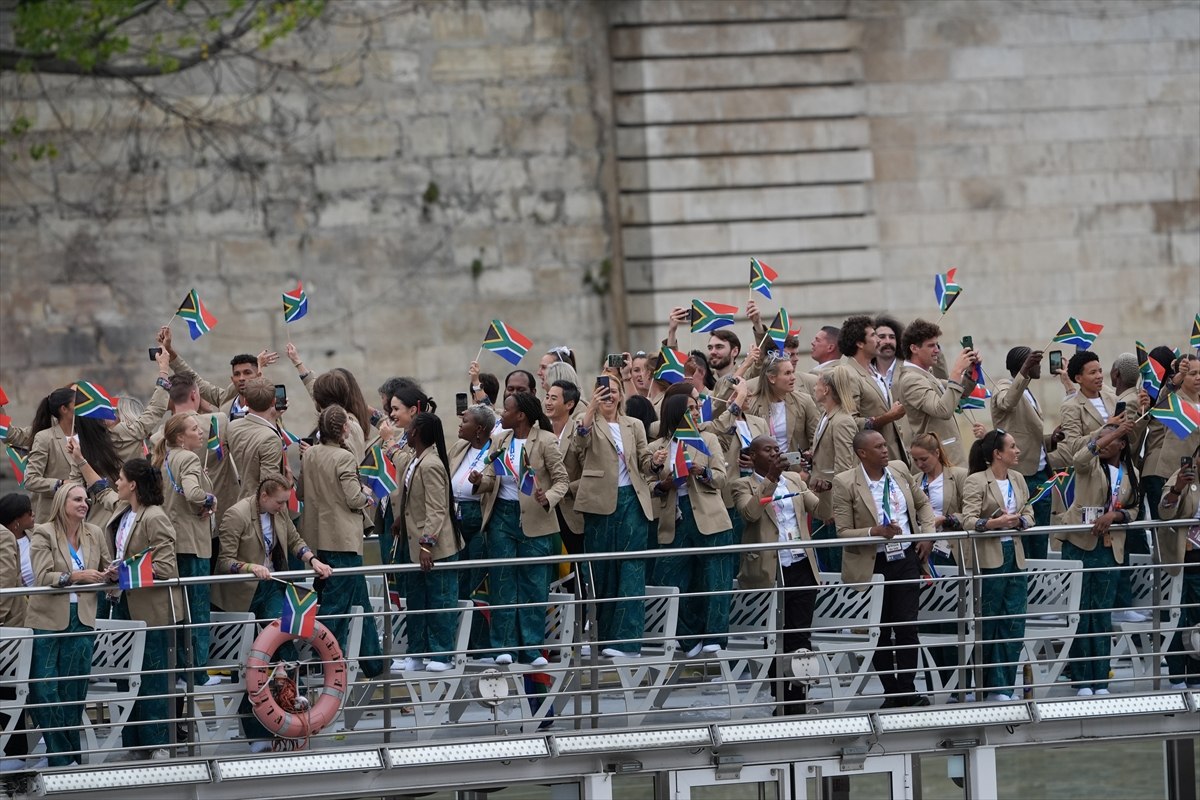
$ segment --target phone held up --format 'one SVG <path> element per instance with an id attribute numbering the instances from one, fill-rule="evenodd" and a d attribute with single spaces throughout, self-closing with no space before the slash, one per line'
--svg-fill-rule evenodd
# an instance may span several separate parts
<path id="1" fill-rule="evenodd" d="M 973 336 L 967 335 L 962 337 L 961 344 L 964 349 L 970 350 L 974 349 L 973 346 Z"/>
<path id="2" fill-rule="evenodd" d="M 456 415 L 460 416 L 464 414 L 468 406 L 468 398 L 467 393 L 460 392 L 455 394 L 456 411 Z"/>
<path id="3" fill-rule="evenodd" d="M 606 355 L 606 367 L 609 368 L 619 370 L 624 366 L 624 358 L 623 354 L 617 353 L 611 353 Z"/>
<path id="4" fill-rule="evenodd" d="M 1051 375 L 1055 375 L 1063 371 L 1063 354 L 1061 350 L 1054 350 L 1049 352 L 1049 367 Z"/>
<path id="5" fill-rule="evenodd" d="M 286 410 L 287 404 L 287 397 L 286 386 L 282 384 L 275 384 L 275 399 L 274 406 L 277 411 L 282 411 Z"/>
<path id="6" fill-rule="evenodd" d="M 162 347 L 154 347 L 149 349 L 149 360 L 153 362 L 157 360 L 157 358 L 162 351 Z"/>

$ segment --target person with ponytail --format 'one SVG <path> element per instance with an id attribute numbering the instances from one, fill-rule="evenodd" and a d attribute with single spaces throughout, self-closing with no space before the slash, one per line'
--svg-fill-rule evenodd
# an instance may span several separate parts
<path id="1" fill-rule="evenodd" d="M 981 594 L 983 654 L 983 689 L 990 691 L 988 701 L 1011 701 L 1025 629 L 1025 614 L 1027 610 L 1027 584 L 1024 551 L 1019 536 L 1005 535 L 998 537 L 974 537 L 962 542 L 960 562 L 964 568 L 983 575 Z M 961 522 L 964 530 L 980 533 L 996 530 L 1023 530 L 1034 526 L 1034 515 L 1024 477 L 1014 469 L 1020 458 L 1020 450 L 1012 436 L 1001 429 L 994 429 L 973 443 L 969 455 L 969 474 L 963 490 Z"/>
<path id="2" fill-rule="evenodd" d="M 67 455 L 65 448 L 67 440 L 73 430 L 75 391 L 73 387 L 64 387 L 53 391 L 38 404 L 31 427 L 34 440 L 26 463 L 24 487 L 31 495 L 35 521 L 50 519 L 50 509 L 56 492 L 66 482 L 79 480 L 79 476 Z"/>
<path id="3" fill-rule="evenodd" d="M 820 499 L 813 517 L 812 539 L 833 540 L 837 538 L 832 501 L 832 489 L 835 476 L 858 465 L 852 441 L 859 430 L 854 417 L 858 409 L 853 396 L 856 379 L 848 366 L 838 365 L 814 374 L 812 392 L 817 406 L 823 413 L 817 425 L 809 458 L 812 468 L 808 486 Z M 838 547 L 825 547 L 816 550 L 818 562 L 829 571 L 840 572 L 842 567 L 842 549 Z"/>
<path id="4" fill-rule="evenodd" d="M 409 442 L 409 430 L 415 417 L 421 413 L 436 413 L 437 404 L 414 383 L 407 383 L 396 386 L 388 400 L 387 406 L 391 424 L 389 428 L 392 438 L 381 443 L 382 454 L 394 464 L 397 475 L 404 475 L 415 454 L 415 450 Z M 408 548 L 401 545 L 392 532 L 397 529 L 397 513 L 392 496 L 380 498 L 374 517 L 376 530 L 379 534 L 379 542 L 382 564 L 410 564 Z M 402 596 L 407 595 L 407 580 L 410 573 L 398 573 L 390 576 L 391 588 Z"/>
<path id="5" fill-rule="evenodd" d="M 316 550 L 319 560 L 333 569 L 362 566 L 363 562 L 363 512 L 375 506 L 375 500 L 358 479 L 358 461 L 343 445 L 349 429 L 348 413 L 340 406 L 333 405 L 324 409 L 318 417 L 319 442 L 304 451 L 300 478 L 297 482 L 297 494 L 305 504 L 301 531 L 307 544 Z M 370 613 L 371 606 L 365 578 L 361 575 L 334 576 L 316 580 L 314 585 L 318 593 L 323 622 L 331 631 L 344 651 L 348 644 L 351 608 L 357 606 L 364 611 L 361 645 L 361 666 L 366 677 L 374 678 L 386 670 L 375 620 Z"/>
<path id="6" fill-rule="evenodd" d="M 255 494 L 237 502 L 222 515 L 216 574 L 254 574 L 260 581 L 257 585 L 246 582 L 225 583 L 223 597 L 225 611 L 254 614 L 257 620 L 267 623 L 281 616 L 285 585 L 271 578 L 272 572 L 288 570 L 288 555 L 303 562 L 314 571 L 319 579 L 329 579 L 332 573 L 300 536 L 287 510 L 291 482 L 281 474 L 268 472 L 262 475 Z M 244 737 L 253 741 L 250 752 L 264 752 L 270 749 L 273 736 L 253 715 L 248 697 L 244 697 L 239 710 Z M 278 659 L 287 661 L 296 659 L 294 645 L 289 642 L 276 655 Z"/>
<path id="7" fill-rule="evenodd" d="M 206 577 L 211 574 L 212 539 L 210 522 L 216 507 L 216 498 L 212 491 L 212 484 L 195 451 L 204 446 L 206 436 L 195 415 L 175 415 L 168 420 L 153 453 L 153 463 L 162 472 L 165 483 L 163 507 L 174 528 L 177 567 L 180 577 Z M 207 665 L 210 640 L 211 601 L 210 586 L 204 583 L 193 583 L 186 586 L 191 638 L 192 664 L 196 685 L 215 684 L 219 679 L 208 675 L 203 668 Z M 186 666 L 180 652 L 180 666 Z"/>
<path id="8" fill-rule="evenodd" d="M 402 662 L 401 670 L 421 670 L 438 672 L 450 669 L 454 657 L 455 635 L 458 619 L 453 611 L 458 601 L 459 579 L 458 570 L 433 567 L 458 561 L 463 544 L 454 508 L 447 451 L 441 422 L 434 413 L 421 412 L 410 422 L 409 441 L 415 454 L 405 471 L 397 493 L 397 537 L 408 550 L 410 563 L 420 563 L 421 571 L 408 577 L 407 609 L 417 613 L 408 616 L 408 650 L 411 655 Z"/>
<path id="9" fill-rule="evenodd" d="M 920 487 L 929 499 L 935 515 L 935 524 L 938 531 L 956 531 L 962 529 L 960 518 L 966 482 L 968 475 L 966 468 L 955 466 L 950 460 L 938 436 L 930 431 L 913 437 L 910 446 L 910 454 L 913 465 L 920 474 L 918 480 Z M 957 563 L 952 554 L 952 548 L 943 539 L 935 543 L 930 557 L 935 564 L 951 565 Z"/>
<path id="10" fill-rule="evenodd" d="M 505 559 L 546 556 L 554 552 L 554 534 L 560 530 L 555 508 L 569 489 L 569 481 L 550 421 L 545 417 L 539 399 L 530 391 L 518 391 L 506 395 L 500 420 L 504 429 L 496 436 L 483 471 L 472 471 L 468 477 L 482 501 L 488 557 Z M 523 609 L 496 609 L 491 612 L 491 645 L 497 653 L 496 664 L 510 664 L 516 658 L 534 666 L 546 666 L 547 660 L 540 651 L 544 642 L 546 605 L 550 586 L 551 565 L 539 563 L 524 566 L 496 565 L 489 570 L 489 602 L 498 605 L 523 604 Z M 496 468 L 500 459 L 504 467 Z"/>
<path id="11" fill-rule="evenodd" d="M 360 461 L 365 457 L 366 432 L 371 430 L 371 413 L 359 384 L 350 371 L 340 367 L 336 367 L 318 376 L 305 367 L 295 346 L 289 342 L 286 347 L 286 354 L 296 368 L 303 384 L 313 400 L 318 413 L 332 405 L 339 405 L 347 411 L 350 424 L 345 447 Z"/>

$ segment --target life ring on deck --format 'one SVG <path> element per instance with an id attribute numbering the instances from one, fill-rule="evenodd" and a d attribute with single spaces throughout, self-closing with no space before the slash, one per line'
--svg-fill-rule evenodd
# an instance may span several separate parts
<path id="1" fill-rule="evenodd" d="M 306 739 L 330 723 L 337 717 L 346 694 L 347 684 L 346 664 L 340 646 L 331 631 L 318 621 L 311 636 L 306 638 L 282 632 L 279 620 L 274 620 L 255 638 L 246 666 L 247 693 L 255 716 L 264 727 L 279 737 L 291 739 Z M 307 711 L 294 712 L 281 707 L 270 686 L 274 670 L 270 662 L 279 647 L 289 640 L 301 640 L 311 645 L 322 662 L 323 682 L 317 699 Z"/>

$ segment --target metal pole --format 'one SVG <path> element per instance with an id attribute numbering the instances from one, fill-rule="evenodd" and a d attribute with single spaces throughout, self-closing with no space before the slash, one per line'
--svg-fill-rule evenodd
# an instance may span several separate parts
<path id="1" fill-rule="evenodd" d="M 1169 739 L 1164 742 L 1165 770 L 1166 787 L 1168 800 L 1197 800 L 1197 780 L 1195 760 L 1195 738 Z"/>
<path id="2" fill-rule="evenodd" d="M 969 750 L 966 754 L 965 760 L 967 784 L 967 800 L 997 800 L 998 794 L 995 747 L 985 746 Z"/>

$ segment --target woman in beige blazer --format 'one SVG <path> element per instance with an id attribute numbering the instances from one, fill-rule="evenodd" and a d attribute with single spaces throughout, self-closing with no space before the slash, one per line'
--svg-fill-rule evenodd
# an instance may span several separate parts
<path id="1" fill-rule="evenodd" d="M 332 405 L 338 405 L 347 411 L 349 426 L 344 446 L 360 462 L 364 459 L 367 444 L 367 434 L 372 431 L 371 412 L 360 386 L 353 373 L 343 367 L 336 367 L 319 375 L 306 368 L 295 346 L 288 342 L 285 352 L 296 368 L 303 385 L 314 402 L 317 413 Z"/>
<path id="2" fill-rule="evenodd" d="M 59 767 L 81 762 L 79 728 L 93 651 L 97 598 L 95 591 L 31 595 L 24 623 L 35 631 L 30 693 L 35 721 L 42 728 L 50 767 Z M 88 511 L 87 491 L 77 483 L 64 483 L 55 493 L 48 512 L 48 521 L 36 526 L 31 533 L 31 559 L 36 585 L 59 587 L 108 583 L 110 579 L 111 550 L 102 530 L 85 521 Z M 44 638 L 55 633 L 68 635 Z"/>
<path id="3" fill-rule="evenodd" d="M 1130 439 L 1134 425 L 1123 417 L 1120 425 L 1106 425 L 1074 453 L 1075 497 L 1064 518 L 1066 525 L 1091 525 L 1091 530 L 1056 535 L 1062 543 L 1062 558 L 1081 561 L 1083 565 L 1079 628 L 1070 649 L 1072 672 L 1079 696 L 1108 695 L 1111 643 L 1111 617 L 1118 591 L 1118 565 L 1123 564 L 1125 552 L 1125 530 L 1110 530 L 1110 525 L 1127 523 L 1138 518 L 1142 500 L 1138 475 L 1133 463 Z"/>
<path id="4" fill-rule="evenodd" d="M 584 545 L 587 553 L 636 552 L 648 548 L 650 525 L 653 515 L 647 475 L 651 473 L 651 458 L 642 423 L 619 412 L 623 405 L 622 384 L 614 376 L 608 376 L 608 388 L 598 385 L 570 438 L 570 446 L 581 467 L 576 490 L 575 509 L 584 515 Z M 627 657 L 640 655 L 645 615 L 644 601 L 636 599 L 645 596 L 645 560 L 625 559 L 617 561 L 590 561 L 592 581 L 598 600 L 598 639 L 605 657 Z"/>
<path id="5" fill-rule="evenodd" d="M 796 384 L 795 370 L 790 359 L 769 353 L 755 393 L 747 397 L 744 412 L 764 418 L 767 422 L 768 432 L 779 444 L 782 451 L 801 452 L 809 450 L 813 441 L 819 417 L 817 409 L 811 397 L 795 390 Z"/>
<path id="6" fill-rule="evenodd" d="M 1024 615 L 1027 609 L 1027 582 L 1024 572 L 1024 553 L 1019 537 L 1008 536 L 971 539 L 962 548 L 962 565 L 984 575 L 981 592 L 984 675 L 984 688 L 991 691 L 989 699 L 999 701 L 1011 699 L 1025 627 Z M 1034 518 L 1024 477 L 1014 470 L 1021 454 L 1013 436 L 995 428 L 973 443 L 969 456 L 970 473 L 964 488 L 961 523 L 964 530 L 979 532 L 994 530 L 1022 530 L 1033 526 Z"/>
<path id="7" fill-rule="evenodd" d="M 363 511 L 374 506 L 375 500 L 358 479 L 358 461 L 342 444 L 349 429 L 348 415 L 342 407 L 334 405 L 326 408 L 318 417 L 319 443 L 306 449 L 302 457 L 302 469 L 297 485 L 298 496 L 305 504 L 302 525 L 304 540 L 315 550 L 320 561 L 334 569 L 362 566 L 363 560 Z M 364 616 L 360 652 L 364 656 L 360 663 L 364 673 L 373 679 L 387 668 L 382 652 L 365 579 L 362 575 L 335 575 L 315 582 L 323 620 L 345 652 L 349 636 L 351 607 L 357 606 L 368 613 Z"/>
<path id="8" fill-rule="evenodd" d="M 569 490 L 569 480 L 552 426 L 535 395 L 522 392 L 506 397 L 500 419 L 504 429 L 496 435 L 484 468 L 467 476 L 481 498 L 488 557 L 505 559 L 551 555 L 559 525 L 555 508 Z M 545 606 L 548 597 L 551 569 L 546 563 L 525 566 L 497 565 L 489 569 L 488 597 L 491 604 L 527 604 L 521 609 L 498 609 L 491 611 L 490 638 L 499 665 L 511 663 L 516 653 L 521 662 L 544 667 L 548 662 L 540 651 L 544 642 Z"/>
<path id="9" fill-rule="evenodd" d="M 1177 631 L 1166 656 L 1171 690 L 1200 689 L 1200 656 L 1189 641 L 1184 641 L 1184 632 L 1195 632 L 1200 624 L 1200 524 L 1173 528 L 1159 528 L 1157 540 L 1163 563 L 1171 574 L 1178 575 L 1182 569 L 1181 616 L 1177 625 Z M 1192 465 L 1178 470 L 1171 475 L 1159 506 L 1161 519 L 1194 519 L 1200 516 L 1200 486 L 1197 482 L 1197 458 L 1200 454 L 1194 454 Z"/>
<path id="10" fill-rule="evenodd" d="M 935 515 L 935 525 L 939 531 L 962 531 L 961 513 L 968 474 L 966 468 L 953 466 L 950 462 L 938 436 L 932 433 L 923 433 L 913 438 L 910 447 L 910 454 L 913 465 L 919 472 L 918 484 L 929 499 Z M 958 561 L 955 556 L 958 548 L 953 548 L 943 540 L 938 540 L 930 556 L 934 564 L 955 565 Z"/>
<path id="11" fill-rule="evenodd" d="M 832 501 L 832 486 L 836 475 L 859 464 L 852 444 L 859 427 L 854 417 L 857 410 L 853 395 L 856 378 L 847 366 L 839 365 L 816 374 L 813 388 L 815 401 L 822 415 L 818 422 L 809 456 L 812 467 L 808 487 L 818 495 L 819 503 L 813 514 L 813 539 L 832 540 L 837 538 Z M 842 549 L 837 546 L 817 549 L 817 558 L 821 566 L 830 572 L 840 572 L 842 567 Z"/>
<path id="12" fill-rule="evenodd" d="M 65 446 L 72 424 L 74 413 L 75 391 L 72 387 L 65 387 L 53 391 L 39 403 L 32 425 L 33 439 L 24 474 L 24 487 L 31 495 L 35 520 L 50 520 L 50 509 L 56 492 L 65 482 L 77 480 L 79 476 L 75 471 L 65 451 Z"/>
<path id="13" fill-rule="evenodd" d="M 164 486 L 163 508 L 174 527 L 176 568 L 180 577 L 205 577 L 211 574 L 212 560 L 212 519 L 217 505 L 211 482 L 196 451 L 204 447 L 207 434 L 194 414 L 180 414 L 169 418 L 154 449 L 153 464 L 161 470 Z M 196 670 L 194 678 L 197 685 L 205 685 L 212 679 L 204 668 L 208 661 L 212 599 L 209 585 L 196 583 L 186 586 L 190 623 L 196 627 L 190 628 L 192 665 Z M 180 666 L 184 666 L 181 651 Z"/>
<path id="14" fill-rule="evenodd" d="M 702 557 L 671 554 L 672 550 L 699 547 L 721 547 L 733 543 L 732 524 L 720 492 L 727 479 L 726 464 L 717 437 L 708 431 L 700 434 L 708 454 L 675 438 L 676 431 L 687 416 L 694 426 L 699 401 L 694 392 L 690 395 L 673 395 L 664 400 L 659 437 L 652 449 L 652 464 L 659 479 L 653 486 L 659 523 L 658 543 L 668 549 L 655 562 L 652 584 L 678 587 L 681 593 L 716 592 L 723 593 L 700 597 L 685 596 L 681 603 L 678 631 L 689 658 L 724 647 L 728 628 L 732 586 L 737 562 L 737 555 L 722 553 Z M 689 462 L 684 475 L 679 461 Z"/>

